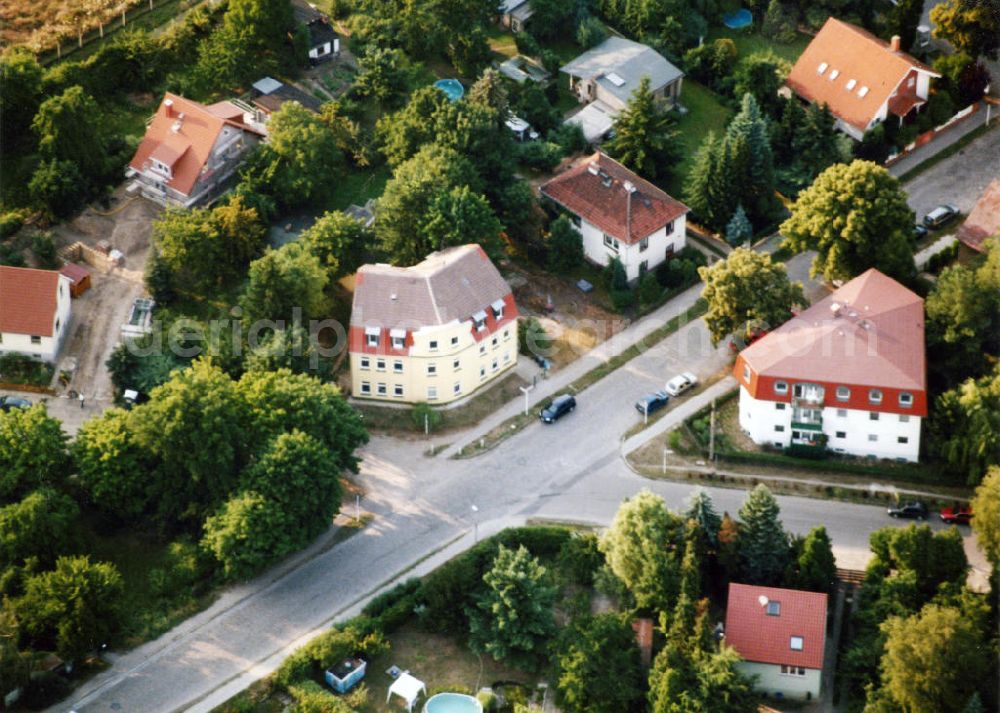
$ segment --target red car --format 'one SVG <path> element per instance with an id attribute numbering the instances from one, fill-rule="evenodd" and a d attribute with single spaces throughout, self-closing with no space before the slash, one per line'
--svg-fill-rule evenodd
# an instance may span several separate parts
<path id="1" fill-rule="evenodd" d="M 973 512 L 970 506 L 960 506 L 958 507 L 951 507 L 943 508 L 940 512 L 940 517 L 943 522 L 950 524 L 968 524 L 973 516 Z"/>

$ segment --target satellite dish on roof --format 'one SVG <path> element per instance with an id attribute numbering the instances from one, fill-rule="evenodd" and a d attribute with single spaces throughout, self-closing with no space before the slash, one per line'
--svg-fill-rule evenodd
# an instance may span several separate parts
<path id="1" fill-rule="evenodd" d="M 760 605 L 760 606 L 764 607 L 765 606 L 769 603 L 769 598 L 765 595 L 761 595 L 758 597 L 758 601 Z"/>

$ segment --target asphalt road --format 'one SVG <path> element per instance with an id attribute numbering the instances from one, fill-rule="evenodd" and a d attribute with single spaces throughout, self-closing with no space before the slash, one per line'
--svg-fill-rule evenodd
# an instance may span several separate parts
<path id="1" fill-rule="evenodd" d="M 377 437 L 366 448 L 360 479 L 367 492 L 361 504 L 376 517 L 363 532 L 327 550 L 314 552 L 303 564 L 231 589 L 214 606 L 161 637 L 118 658 L 110 669 L 81 687 L 72 698 L 53 710 L 104 711 L 143 711 L 208 710 L 233 692 L 274 669 L 286 653 L 334 619 L 355 612 L 358 602 L 419 562 L 416 574 L 435 564 L 430 557 L 459 538 L 471 545 L 473 530 L 490 531 L 534 517 L 607 524 L 621 500 L 646 487 L 661 494 L 673 508 L 682 508 L 691 485 L 641 479 L 629 470 L 619 455 L 619 438 L 639 417 L 632 404 L 640 393 L 661 386 L 665 378 L 684 366 L 705 373 L 726 361 L 724 351 L 709 347 L 701 320 L 685 328 L 582 393 L 575 412 L 551 427 L 536 423 L 478 458 L 444 461 L 422 455 L 426 443 Z M 882 508 L 792 497 L 781 497 L 782 517 L 788 531 L 803 534 L 818 523 L 826 524 L 842 566 L 859 567 L 866 561 L 868 535 L 875 529 L 896 523 L 887 519 Z M 744 495 L 741 490 L 710 489 L 719 510 L 737 511 Z M 794 277 L 807 271 L 809 256 L 798 256 L 789 267 Z"/>

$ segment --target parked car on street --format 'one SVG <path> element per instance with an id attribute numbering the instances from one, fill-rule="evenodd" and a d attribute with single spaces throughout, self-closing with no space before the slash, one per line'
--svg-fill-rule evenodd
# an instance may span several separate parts
<path id="1" fill-rule="evenodd" d="M 693 374 L 689 372 L 684 372 L 669 380 L 665 386 L 665 391 L 671 396 L 678 396 L 696 385 L 698 381 L 697 377 Z"/>
<path id="2" fill-rule="evenodd" d="M 919 241 L 927 236 L 929 232 L 927 227 L 919 224 L 915 224 L 913 230 L 913 235 L 914 239 Z"/>
<path id="3" fill-rule="evenodd" d="M 557 397 L 546 407 L 539 412 L 539 417 L 543 423 L 553 423 L 575 409 L 576 401 L 572 395 L 564 394 Z"/>
<path id="4" fill-rule="evenodd" d="M 956 206 L 949 204 L 942 204 L 926 214 L 923 220 L 925 226 L 932 229 L 938 229 L 958 216 L 960 211 Z"/>
<path id="5" fill-rule="evenodd" d="M 29 400 L 22 398 L 10 396 L 0 396 L 0 411 L 9 411 L 15 408 L 21 408 L 25 409 L 30 408 L 32 404 Z"/>
<path id="6" fill-rule="evenodd" d="M 928 512 L 928 508 L 923 502 L 917 501 L 911 501 L 896 506 L 892 506 L 887 509 L 887 512 L 890 517 L 899 518 L 918 519 L 923 520 L 927 518 Z"/>
<path id="7" fill-rule="evenodd" d="M 954 507 L 948 507 L 941 509 L 939 514 L 942 521 L 951 524 L 969 524 L 973 516 L 973 512 L 972 508 L 966 505 Z"/>
<path id="8" fill-rule="evenodd" d="M 635 403 L 635 407 L 640 414 L 646 415 L 651 414 L 665 407 L 669 401 L 670 397 L 665 391 L 658 391 L 646 395 L 641 398 Z"/>

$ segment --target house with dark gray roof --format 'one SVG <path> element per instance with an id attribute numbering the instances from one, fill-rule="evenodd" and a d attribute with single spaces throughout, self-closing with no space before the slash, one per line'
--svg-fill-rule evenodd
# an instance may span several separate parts
<path id="1" fill-rule="evenodd" d="M 673 104 L 679 100 L 684 73 L 654 50 L 646 45 L 620 37 L 613 36 L 561 67 L 560 72 L 569 76 L 569 88 L 586 107 L 567 121 L 581 125 L 588 140 L 597 141 L 613 126 L 614 117 L 624 108 L 644 77 L 649 77 L 650 87 L 656 98 Z"/>

